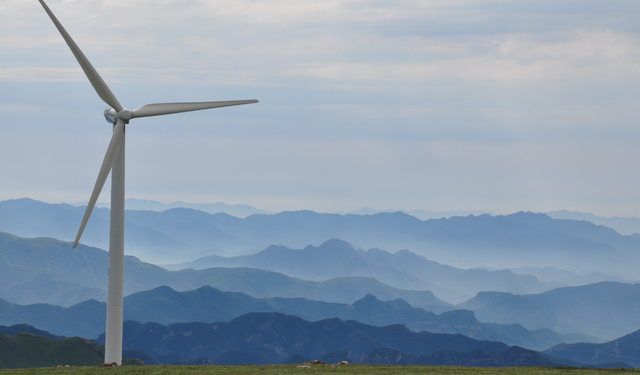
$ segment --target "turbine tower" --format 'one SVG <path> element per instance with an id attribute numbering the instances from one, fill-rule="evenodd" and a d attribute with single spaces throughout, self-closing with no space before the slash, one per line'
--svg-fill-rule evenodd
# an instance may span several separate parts
<path id="1" fill-rule="evenodd" d="M 77 245 L 109 173 L 112 173 L 109 262 L 105 356 L 105 362 L 115 362 L 120 366 L 122 361 L 123 301 L 125 199 L 124 195 L 125 169 L 125 128 L 131 119 L 230 106 L 254 103 L 258 100 L 246 100 L 202 102 L 148 104 L 134 110 L 124 108 L 95 69 L 57 19 L 43 0 L 39 1 L 71 50 L 99 97 L 112 108 L 104 111 L 105 119 L 113 125 L 113 134 L 109 144 L 92 193 L 73 246 Z"/>

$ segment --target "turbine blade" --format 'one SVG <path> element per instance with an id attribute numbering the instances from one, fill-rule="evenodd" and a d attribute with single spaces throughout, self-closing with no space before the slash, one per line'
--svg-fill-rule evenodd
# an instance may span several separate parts
<path id="1" fill-rule="evenodd" d="M 73 246 L 74 249 L 78 243 L 101 191 L 111 170 L 122 144 L 124 131 L 124 122 L 118 121 L 115 127 L 104 159 L 95 185 L 82 221 Z"/>
<path id="2" fill-rule="evenodd" d="M 237 100 L 235 101 L 223 101 L 201 102 L 168 103 L 149 104 L 132 111 L 133 117 L 142 117 L 163 115 L 177 113 L 200 110 L 222 107 L 255 103 L 259 100 Z"/>
<path id="3" fill-rule="evenodd" d="M 117 111 L 118 111 L 124 107 L 122 106 L 101 77 L 83 53 L 48 7 L 43 0 L 39 0 L 41 4 L 66 42 L 95 90 L 101 99 L 112 107 Z"/>

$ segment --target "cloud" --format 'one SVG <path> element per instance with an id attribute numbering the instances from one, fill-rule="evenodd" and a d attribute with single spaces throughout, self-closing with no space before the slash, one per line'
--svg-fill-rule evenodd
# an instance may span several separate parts
<path id="1" fill-rule="evenodd" d="M 185 194 L 209 202 L 228 199 L 230 203 L 253 203 L 266 209 L 330 207 L 343 211 L 361 206 L 454 210 L 562 209 L 640 212 L 640 204 L 633 196 L 638 183 L 629 173 L 637 153 L 630 145 L 640 140 L 637 117 L 640 71 L 639 1 L 578 2 L 570 0 L 392 0 L 235 0 L 51 0 L 47 2 L 122 102 L 134 108 L 149 102 L 258 98 L 258 106 L 141 120 L 129 127 L 131 154 L 129 170 L 141 179 L 131 183 L 129 192 L 186 201 Z M 70 196 L 68 192 L 92 188 L 94 168 L 78 154 L 101 161 L 100 140 L 108 141 L 108 126 L 100 116 L 104 105 L 93 92 L 70 52 L 37 2 L 6 0 L 0 2 L 0 45 L 0 113 L 6 121 L 1 133 L 5 157 L 20 155 L 21 165 L 0 166 L 0 192 L 42 191 L 43 196 Z M 155 157 L 176 172 L 170 177 L 151 166 Z M 83 171 L 79 177 L 54 168 L 65 163 Z M 78 149 L 78 144 L 89 141 L 97 143 Z M 33 155 L 47 155 L 47 165 Z M 53 180 L 41 188 L 42 176 Z"/>
<path id="2" fill-rule="evenodd" d="M 317 78 L 337 80 L 377 80 L 382 81 L 397 80 L 408 81 L 423 80 L 458 79 L 468 81 L 493 81 L 505 83 L 537 82 L 541 81 L 572 82 L 579 80 L 637 79 L 640 68 L 640 39 L 635 35 L 624 33 L 616 33 L 609 30 L 587 30 L 581 29 L 568 32 L 549 41 L 549 35 L 500 35 L 489 42 L 478 37 L 472 44 L 467 41 L 458 44 L 441 40 L 422 40 L 414 44 L 420 47 L 426 45 L 423 62 L 412 61 L 417 53 L 407 44 L 404 51 L 394 47 L 392 53 L 398 58 L 396 62 L 383 61 L 378 63 L 360 62 L 309 63 L 291 67 L 281 73 L 288 76 L 309 76 Z M 386 40 L 371 40 L 367 45 L 382 49 L 392 43 Z"/>
<path id="3" fill-rule="evenodd" d="M 526 18 L 536 14 L 570 19 L 574 14 L 553 13 L 554 7 L 546 2 L 539 6 L 529 1 L 518 7 L 499 1 L 423 1 L 377 1 L 361 0 L 339 1 L 165 1 L 161 2 L 139 1 L 92 0 L 88 1 L 68 1 L 50 4 L 85 51 L 103 71 L 117 71 L 116 79 L 131 79 L 141 82 L 183 82 L 206 81 L 273 83 L 284 77 L 305 77 L 356 84 L 363 80 L 408 82 L 452 79 L 468 81 L 533 82 L 541 80 L 624 79 L 639 74 L 640 41 L 637 34 L 612 29 L 613 25 L 603 28 L 586 28 L 582 25 L 554 32 L 501 31 L 460 36 L 458 32 L 445 33 L 389 34 L 386 29 L 398 29 L 396 21 L 428 23 L 431 18 L 445 17 L 454 25 L 459 22 L 492 23 L 508 10 L 510 18 Z M 34 5 L 27 7 L 14 0 L 5 6 L 8 12 L 29 10 L 30 26 L 37 19 L 40 36 L 31 31 L 29 36 L 8 34 L 0 37 L 0 46 L 8 49 L 9 61 L 13 50 L 41 49 L 40 69 L 64 59 L 68 68 L 71 57 L 51 25 L 40 25 L 47 17 Z M 28 72 L 5 72 L 0 79 L 51 79 L 37 72 L 28 78 Z M 586 12 L 591 18 L 603 8 L 587 8 L 571 10 L 579 14 Z M 58 74 L 59 78 L 72 80 L 71 75 Z"/>

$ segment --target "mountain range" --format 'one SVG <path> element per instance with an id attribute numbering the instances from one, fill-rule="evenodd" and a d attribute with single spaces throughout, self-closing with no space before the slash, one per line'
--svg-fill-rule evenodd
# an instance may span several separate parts
<path id="1" fill-rule="evenodd" d="M 591 284 L 606 281 L 624 282 L 629 283 L 631 280 L 626 279 L 597 271 L 594 271 L 581 274 L 553 267 L 534 267 L 526 266 L 512 269 L 510 270 L 519 275 L 530 275 L 534 276 L 539 280 L 543 282 L 555 284 L 565 284 L 561 286 L 575 286 Z"/>
<path id="2" fill-rule="evenodd" d="M 162 356 L 177 354 L 189 359 L 216 358 L 232 350 L 247 353 L 257 353 L 269 359 L 273 363 L 279 363 L 294 355 L 301 355 L 311 358 L 318 358 L 329 353 L 339 351 L 348 351 L 354 362 L 360 362 L 363 356 L 375 349 L 384 348 L 396 349 L 411 355 L 429 355 L 444 349 L 448 349 L 463 352 L 480 349 L 487 351 L 501 351 L 509 348 L 505 343 L 477 340 L 462 335 L 438 334 L 426 332 L 416 333 L 401 325 L 394 325 L 383 327 L 375 327 L 352 321 L 346 321 L 336 318 L 310 322 L 294 316 L 275 313 L 249 313 L 228 321 L 213 323 L 177 323 L 166 326 L 155 323 L 143 324 L 131 321 L 125 323 L 123 334 L 123 350 L 140 350 L 163 362 Z M 103 343 L 103 335 L 95 342 Z"/>
<path id="3" fill-rule="evenodd" d="M 560 344 L 554 347 L 544 351 L 544 353 L 555 357 L 569 359 L 574 361 L 591 365 L 599 365 L 612 362 L 624 362 L 636 367 L 640 367 L 640 329 L 627 335 L 605 343 L 596 344 L 588 343 Z"/>
<path id="4" fill-rule="evenodd" d="M 144 352 L 161 363 L 172 364 L 241 364 L 297 363 L 314 358 L 329 361 L 347 360 L 353 363 L 449 365 L 496 367 L 501 366 L 548 366 L 567 365 L 583 367 L 581 363 L 565 358 L 558 359 L 548 354 L 544 354 L 515 346 L 510 347 L 500 342 L 472 339 L 460 334 L 443 334 L 424 331 L 417 333 L 409 330 L 403 325 L 376 327 L 350 320 L 346 321 L 336 318 L 310 322 L 295 316 L 273 313 L 249 313 L 228 321 L 212 323 L 177 323 L 166 326 L 154 323 L 125 322 L 123 334 L 124 350 Z M 598 363 L 595 367 L 631 367 L 619 360 L 614 363 Z M 102 343 L 105 338 L 102 334 L 96 343 Z"/>
<path id="5" fill-rule="evenodd" d="M 611 339 L 627 334 L 640 328 L 640 284 L 631 284 L 612 282 L 604 282 L 581 286 L 560 288 L 538 294 L 523 295 L 495 292 L 482 292 L 472 299 L 456 306 L 474 311 L 479 320 L 505 324 L 518 323 L 529 329 L 548 328 L 561 333 L 581 333 Z"/>
<path id="6" fill-rule="evenodd" d="M 358 215 L 321 214 L 306 210 L 266 215 L 248 206 L 230 207 L 246 214 L 211 213 L 180 207 L 162 211 L 127 210 L 127 249 L 145 259 L 182 261 L 164 268 L 126 256 L 125 349 L 153 363 L 288 363 L 304 358 L 347 358 L 352 362 L 402 364 L 445 364 L 497 366 L 540 365 L 640 365 L 638 342 L 640 323 L 640 284 L 629 284 L 640 262 L 640 234 L 624 236 L 607 227 L 573 219 L 575 212 L 563 219 L 527 212 L 501 216 L 485 215 L 424 220 L 399 212 Z M 73 250 L 69 242 L 43 236 L 71 239 L 85 208 L 22 199 L 0 202 L 0 229 L 33 239 L 0 232 L 0 325 L 0 352 L 9 354 L 12 362 L 0 361 L 0 367 L 41 365 L 67 358 L 61 350 L 82 352 L 80 363 L 94 363 L 101 349 L 86 339 L 65 339 L 60 336 L 98 337 L 104 328 L 108 252 L 84 244 Z M 98 208 L 84 236 L 88 243 L 106 245 L 109 210 Z M 443 264 L 485 266 L 465 269 Z M 213 204 L 194 208 L 216 210 Z M 543 354 L 528 349 L 547 349 Z M 511 269 L 491 269 L 508 265 Z"/>
<path id="7" fill-rule="evenodd" d="M 418 364 L 499 367 L 504 366 L 550 366 L 555 364 L 550 356 L 518 347 L 505 347 L 503 343 L 473 340 L 461 335 L 453 335 L 424 333 L 412 333 L 399 325 L 377 328 L 350 321 L 344 322 L 339 319 L 331 319 L 310 323 L 296 317 L 279 314 L 254 313 L 245 315 L 230 321 L 212 324 L 192 323 L 164 326 L 152 323 L 143 325 L 133 321 L 125 321 L 124 336 L 123 365 L 155 364 L 263 364 L 308 362 L 313 357 L 329 363 L 343 361 L 377 364 Z M 53 339 L 29 332 L 47 333 L 30 326 L 22 326 L 0 327 L 0 368 L 14 368 L 78 366 L 98 366 L 102 361 L 103 349 L 92 341 L 78 337 Z M 362 351 L 378 345 L 386 346 L 360 355 Z M 2 330 L 15 331 L 25 328 L 26 332 L 3 334 Z M 403 348 L 411 353 L 435 352 L 431 354 L 408 354 L 398 348 Z M 318 354 L 335 348 L 343 348 L 323 354 Z M 157 355 L 156 359 L 140 349 Z M 281 357 L 290 353 L 295 353 L 282 360 Z M 453 346 L 463 351 L 452 350 Z"/>
<path id="8" fill-rule="evenodd" d="M 410 305 L 402 299 L 383 302 L 370 294 L 351 304 L 344 304 L 313 301 L 301 298 L 254 298 L 242 293 L 225 292 L 206 286 L 193 291 L 178 292 L 168 287 L 161 287 L 148 291 L 135 293 L 126 297 L 124 301 L 124 319 L 144 323 L 153 322 L 164 324 L 191 322 L 211 323 L 229 320 L 250 312 L 277 312 L 289 315 L 295 315 L 309 321 L 316 321 L 335 317 L 344 320 L 353 320 L 373 326 L 384 326 L 401 323 L 417 333 L 424 330 L 436 333 L 459 333 L 472 338 L 483 340 L 498 341 L 535 350 L 547 349 L 559 343 L 577 342 L 574 338 L 546 329 L 531 331 L 518 324 L 479 323 L 473 312 L 466 310 L 455 310 L 438 315 Z M 23 306 L 0 300 L 0 324 L 9 325 L 24 323 L 37 326 L 49 332 L 64 336 L 77 336 L 94 338 L 104 331 L 106 306 L 104 302 L 89 300 L 67 308 L 45 304 L 36 304 Z"/>
<path id="9" fill-rule="evenodd" d="M 631 367 L 627 362 L 637 364 L 639 360 L 637 340 L 638 331 L 609 343 L 594 345 L 580 343 L 568 346 L 563 343 L 542 353 L 514 346 L 505 348 L 503 342 L 477 341 L 461 335 L 434 334 L 428 332 L 412 333 L 400 325 L 373 327 L 353 321 L 329 319 L 311 323 L 297 317 L 274 313 L 250 313 L 222 323 L 188 323 L 165 326 L 154 323 L 141 324 L 134 321 L 125 322 L 123 360 L 125 365 L 153 364 L 264 364 L 309 362 L 313 357 L 329 363 L 346 360 L 352 363 L 408 365 L 440 365 L 493 367 L 542 366 L 562 366 L 585 367 L 585 363 L 592 367 Z M 78 337 L 63 338 L 24 324 L 7 327 L 0 325 L 0 368 L 58 367 L 62 364 L 74 366 L 98 366 L 102 361 L 103 349 L 92 341 Z M 363 354 L 369 347 L 383 345 Z M 97 344 L 104 342 L 104 334 L 97 340 Z M 322 355 L 320 353 L 336 348 L 342 348 Z M 579 362 L 574 359 L 584 359 L 588 362 Z M 278 362 L 282 357 L 294 352 L 286 358 Z M 146 352 L 155 353 L 155 358 Z"/>
<path id="10" fill-rule="evenodd" d="M 619 217 L 615 216 L 611 217 L 605 217 L 599 216 L 589 213 L 574 212 L 565 210 L 560 210 L 547 213 L 550 217 L 560 219 L 578 220 L 587 221 L 599 225 L 609 227 L 624 235 L 630 235 L 636 233 L 640 233 L 640 218 L 632 217 Z"/>
<path id="11" fill-rule="evenodd" d="M 472 310 L 481 322 L 508 324 L 521 324 L 529 330 L 548 328 L 563 334 L 585 334 L 610 339 L 626 334 L 640 327 L 640 284 L 606 282 L 584 286 L 560 288 L 537 294 L 518 295 L 498 292 L 481 292 L 467 302 L 454 306 L 439 299 L 429 291 L 415 291 L 393 288 L 372 278 L 348 277 L 319 281 L 302 280 L 270 271 L 247 268 L 211 268 L 203 270 L 186 269 L 178 271 L 171 271 L 140 261 L 134 257 L 125 257 L 125 295 L 166 285 L 178 291 L 192 290 L 208 285 L 224 291 L 245 293 L 256 298 L 280 297 L 339 303 L 352 303 L 371 293 L 383 302 L 401 298 L 412 306 L 436 313 L 459 309 Z M 0 298 L 19 304 L 47 303 L 63 306 L 71 306 L 90 299 L 104 300 L 106 283 L 108 253 L 102 250 L 81 245 L 74 250 L 69 243 L 47 238 L 25 239 L 0 232 Z M 576 342 L 580 337 L 571 336 Z"/>
<path id="12" fill-rule="evenodd" d="M 464 270 L 438 263 L 404 249 L 393 254 L 380 249 L 357 250 L 345 241 L 334 239 L 325 242 L 317 247 L 310 245 L 301 250 L 295 250 L 280 246 L 273 245 L 256 254 L 232 257 L 222 257 L 214 255 L 178 265 L 166 265 L 162 267 L 173 269 L 204 269 L 214 267 L 247 267 L 268 270 L 285 274 L 289 276 L 311 280 L 325 280 L 334 278 L 356 276 L 373 277 L 386 284 L 400 289 L 417 290 L 431 290 L 437 297 L 452 303 L 459 303 L 469 299 L 480 291 L 501 291 L 522 294 L 541 293 L 567 284 L 552 282 L 540 282 L 535 276 L 523 274 L 519 275 L 509 270 L 491 271 L 483 269 Z"/>
<path id="13" fill-rule="evenodd" d="M 161 212 L 169 209 L 178 208 L 185 208 L 197 210 L 212 214 L 221 213 L 225 213 L 239 218 L 243 218 L 255 214 L 271 214 L 273 213 L 244 204 L 236 204 L 230 205 L 222 202 L 205 204 L 199 203 L 189 203 L 180 201 L 169 203 L 163 203 L 158 201 L 129 198 L 125 202 L 126 209 L 130 210 L 153 211 Z M 110 203 L 96 203 L 96 207 L 106 208 L 110 207 Z M 73 204 L 75 206 L 86 206 L 86 202 Z"/>
<path id="14" fill-rule="evenodd" d="M 189 208 L 213 214 L 222 212 L 236 217 L 243 218 L 255 214 L 274 214 L 245 204 L 230 205 L 221 202 L 209 204 L 178 202 L 167 203 L 151 200 L 128 198 L 126 202 L 126 208 L 132 210 L 147 210 L 159 212 L 174 208 Z M 629 235 L 635 233 L 640 233 L 640 218 L 632 217 L 603 217 L 588 213 L 575 212 L 563 210 L 544 213 L 553 218 L 560 219 L 579 220 L 588 221 L 597 225 L 603 225 L 611 228 L 624 235 Z M 494 212 L 478 211 L 428 211 L 420 209 L 414 210 L 402 210 L 394 209 L 378 210 L 367 207 L 351 212 L 333 212 L 339 214 L 372 215 L 384 212 L 391 213 L 400 211 L 422 220 L 446 218 L 457 216 L 463 216 L 489 214 L 496 217 Z M 96 207 L 109 208 L 109 203 L 97 203 Z M 86 206 L 86 203 L 74 203 L 73 206 Z"/>
<path id="15" fill-rule="evenodd" d="M 451 305 L 437 298 L 429 291 L 404 290 L 391 287 L 372 278 L 358 277 L 347 277 L 321 281 L 311 281 L 294 278 L 276 272 L 247 268 L 211 268 L 203 270 L 188 269 L 177 271 L 170 271 L 155 265 L 145 263 L 132 256 L 125 256 L 125 295 L 165 285 L 180 291 L 191 290 L 207 285 L 226 291 L 242 292 L 255 297 L 302 297 L 319 301 L 349 303 L 359 299 L 370 293 L 384 300 L 403 299 L 415 306 L 421 306 L 433 311 L 450 310 Z M 70 306 L 89 299 L 104 300 L 106 296 L 108 253 L 101 249 L 80 245 L 74 249 L 70 243 L 48 238 L 27 239 L 0 232 L 0 298 L 19 304 L 46 303 L 64 306 Z"/>
<path id="16" fill-rule="evenodd" d="M 435 261 L 463 268 L 482 266 L 508 268 L 528 266 L 543 267 L 556 267 L 576 272 L 599 271 L 633 279 L 640 262 L 637 250 L 640 246 L 640 236 L 624 236 L 609 228 L 584 221 L 554 219 L 544 214 L 523 212 L 502 216 L 485 215 L 436 219 L 423 221 L 401 212 L 370 215 L 353 215 L 321 214 L 310 211 L 284 212 L 272 215 L 256 214 L 242 219 L 221 213 L 213 214 L 186 208 L 176 208 L 161 212 L 128 210 L 126 214 L 126 247 L 128 252 L 142 259 L 158 263 L 172 263 L 190 261 L 204 256 L 221 255 L 229 256 L 254 253 L 275 244 L 293 248 L 303 248 L 309 244 L 320 244 L 332 238 L 340 238 L 359 248 L 383 248 L 393 252 L 406 249 Z M 72 241 L 85 208 L 61 204 L 49 204 L 28 199 L 20 199 L 0 202 L 0 230 L 26 237 L 51 237 Z M 85 230 L 84 243 L 103 248 L 107 248 L 109 210 L 102 208 L 95 211 Z"/>

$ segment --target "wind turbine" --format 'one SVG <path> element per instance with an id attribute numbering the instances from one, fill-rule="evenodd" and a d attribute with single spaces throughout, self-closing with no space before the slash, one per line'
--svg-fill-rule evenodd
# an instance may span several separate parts
<path id="1" fill-rule="evenodd" d="M 228 101 L 148 104 L 132 111 L 123 107 L 104 81 L 43 0 L 39 1 L 71 50 L 99 97 L 112 108 L 104 111 L 105 119 L 113 125 L 113 134 L 108 147 L 93 190 L 73 246 L 76 247 L 110 171 L 112 175 L 109 262 L 105 356 L 105 362 L 115 362 L 120 366 L 122 359 L 123 302 L 125 197 L 124 199 L 125 166 L 125 126 L 132 118 L 154 116 L 214 108 L 246 104 L 257 103 L 257 100 L 244 100 Z"/>

